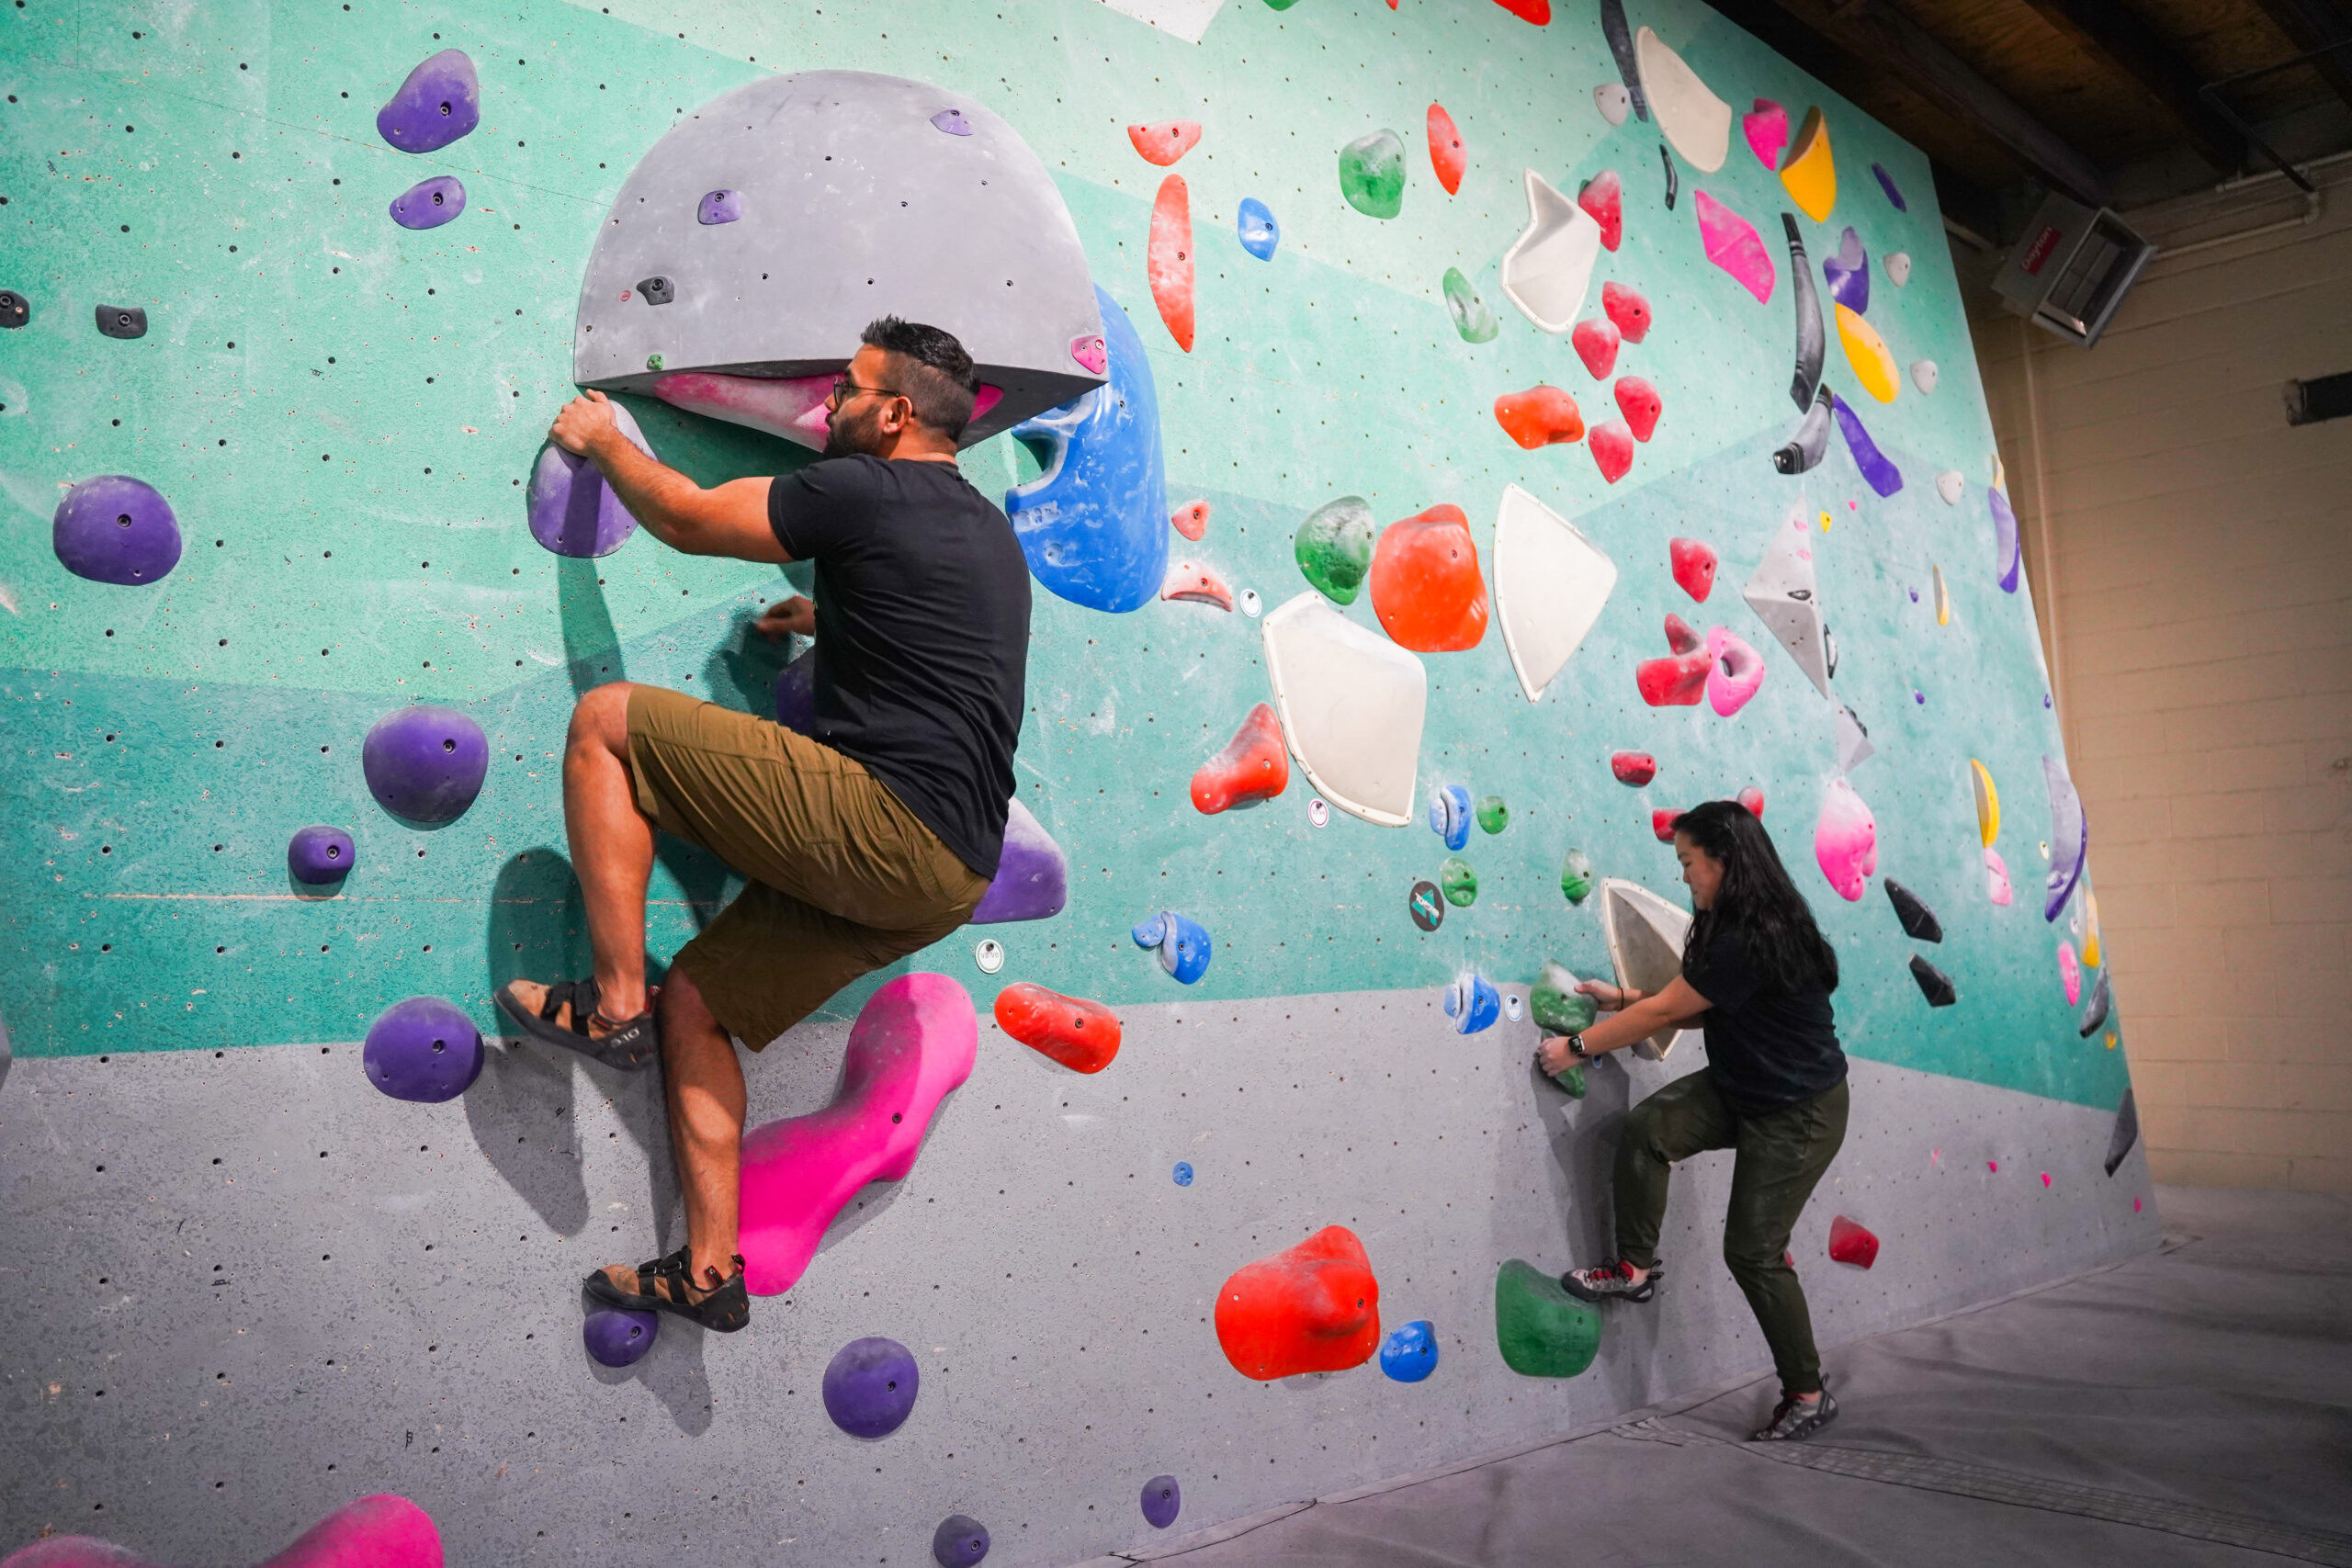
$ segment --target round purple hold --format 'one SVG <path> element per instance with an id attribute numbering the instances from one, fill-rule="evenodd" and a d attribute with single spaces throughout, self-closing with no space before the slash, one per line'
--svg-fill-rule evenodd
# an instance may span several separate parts
<path id="1" fill-rule="evenodd" d="M 527 522 L 533 536 L 544 547 L 560 555 L 590 559 L 613 553 L 628 541 L 639 525 L 591 460 L 549 443 L 541 453 L 532 474 L 527 493 Z M 613 418 L 619 432 L 650 458 L 652 454 L 631 413 L 619 403 L 612 403 Z"/>
<path id="2" fill-rule="evenodd" d="M 822 1394 L 827 1412 L 837 1426 L 853 1436 L 872 1439 L 888 1436 L 906 1421 L 917 1395 L 919 1382 L 917 1364 L 905 1346 L 885 1337 L 872 1337 L 852 1341 L 834 1355 L 823 1377 Z"/>
<path id="3" fill-rule="evenodd" d="M 772 693 L 775 719 L 782 726 L 803 735 L 812 735 L 815 719 L 813 682 L 814 672 L 814 651 L 812 648 L 786 664 L 775 680 Z"/>
<path id="4" fill-rule="evenodd" d="M 741 219 L 741 191 L 733 189 L 719 189 L 706 193 L 698 204 L 697 220 L 701 225 L 709 226 L 731 223 Z"/>
<path id="5" fill-rule="evenodd" d="M 485 1057 L 481 1034 L 471 1021 L 450 1003 L 436 998 L 418 997 L 399 1002 L 384 1011 L 369 1028 L 363 1048 L 363 1064 L 370 1083 L 392 1098 L 421 1103 L 438 1103 L 462 1094 L 480 1074 Z"/>
<path id="6" fill-rule="evenodd" d="M 389 212 L 395 222 L 410 230 L 430 230 L 455 220 L 466 208 L 466 194 L 463 185 L 456 176 L 439 175 L 418 183 L 391 202 Z"/>
<path id="7" fill-rule="evenodd" d="M 628 1367 L 642 1358 L 653 1347 L 659 1329 L 658 1313 L 621 1309 L 602 1309 L 589 1313 L 582 1324 L 583 1344 L 589 1355 L 601 1365 L 613 1368 Z"/>
<path id="8" fill-rule="evenodd" d="M 412 153 L 430 152 L 461 139 L 478 126 L 480 118 L 480 90 L 478 75 L 470 58 L 461 51 L 451 47 L 428 57 L 411 71 L 397 92 L 379 111 L 376 123 L 380 136 L 392 146 Z"/>
<path id="9" fill-rule="evenodd" d="M 1144 1483 L 1140 1498 L 1141 1511 L 1148 1523 L 1155 1529 L 1164 1529 L 1172 1525 L 1180 1513 L 1182 1505 L 1181 1489 L 1175 1476 L 1161 1473 Z"/>
<path id="10" fill-rule="evenodd" d="M 53 515 L 53 547 L 58 559 L 70 571 L 87 580 L 123 585 L 144 585 L 158 581 L 171 571 L 181 557 L 182 539 L 171 506 L 155 489 L 137 479 L 113 475 L 94 477 L 74 485 Z"/>
<path id="11" fill-rule="evenodd" d="M 297 881 L 310 885 L 332 884 L 345 878 L 356 862 L 356 845 L 348 833 L 338 828 L 324 825 L 301 828 L 294 833 L 288 846 L 288 871 Z"/>
<path id="12" fill-rule="evenodd" d="M 934 1559 L 941 1568 L 975 1568 L 987 1555 L 990 1542 L 988 1531 L 979 1522 L 966 1516 L 953 1514 L 942 1521 L 935 1530 L 933 1547 Z"/>
<path id="13" fill-rule="evenodd" d="M 435 826 L 454 820 L 470 807 L 486 776 L 488 759 L 486 735 L 471 718 L 454 710 L 439 706 L 415 705 L 394 710 L 378 720 L 364 739 L 362 766 L 371 794 L 389 813 L 412 823 Z"/>

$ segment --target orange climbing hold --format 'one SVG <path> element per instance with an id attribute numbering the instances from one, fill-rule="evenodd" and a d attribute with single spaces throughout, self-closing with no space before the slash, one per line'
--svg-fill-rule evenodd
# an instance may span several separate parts
<path id="1" fill-rule="evenodd" d="M 1194 272 L 1188 186 L 1181 175 L 1170 175 L 1163 180 L 1156 199 L 1149 229 L 1148 272 L 1150 290 L 1159 314 L 1177 344 L 1189 354 L 1194 340 Z"/>
<path id="2" fill-rule="evenodd" d="M 1188 540 L 1198 541 L 1204 536 L 1211 512 L 1211 504 L 1205 501 L 1196 501 L 1179 509 L 1170 518 L 1170 526 Z"/>
<path id="3" fill-rule="evenodd" d="M 1069 1068 L 1082 1074 L 1095 1074 L 1111 1065 L 1121 1044 L 1121 1024 L 1115 1013 L 1105 1005 L 1090 999 L 1064 996 L 1037 984 L 1023 982 L 1007 987 L 999 992 L 992 1010 L 999 1025 L 1011 1036 Z"/>
<path id="4" fill-rule="evenodd" d="M 1131 143 L 1139 155 L 1153 164 L 1166 166 L 1174 164 L 1201 139 L 1202 128 L 1199 123 L 1187 120 L 1172 120 L 1148 124 L 1130 125 L 1126 129 Z"/>
<path id="5" fill-rule="evenodd" d="M 1457 506 L 1443 503 L 1386 527 L 1376 543 L 1368 578 L 1374 610 L 1388 636 L 1400 647 L 1418 652 L 1458 651 L 1474 648 L 1482 640 L 1489 616 L 1488 597 L 1466 516 Z"/>
<path id="6" fill-rule="evenodd" d="M 1619 249 L 1623 234 L 1622 178 L 1611 168 L 1583 183 L 1577 191 L 1577 203 L 1600 226 L 1602 248 L 1613 253 Z"/>
<path id="7" fill-rule="evenodd" d="M 1655 386 L 1643 377 L 1624 376 L 1615 382 L 1612 395 L 1635 440 L 1646 443 L 1651 437 L 1662 412 L 1662 400 Z"/>
<path id="8" fill-rule="evenodd" d="M 1218 1343 L 1231 1364 L 1246 1377 L 1263 1382 L 1310 1372 L 1344 1371 L 1364 1363 L 1379 1347 L 1378 1282 L 1359 1238 L 1346 1227 L 1333 1224 L 1284 1251 L 1244 1266 L 1227 1280 L 1219 1292 L 1214 1316 Z"/>
<path id="9" fill-rule="evenodd" d="M 1617 327 L 1625 342 L 1639 344 L 1645 339 L 1653 319 L 1650 306 L 1645 296 L 1627 286 L 1612 281 L 1604 283 L 1602 292 L 1603 311 Z"/>
<path id="10" fill-rule="evenodd" d="M 1442 106 L 1433 102 L 1428 107 L 1426 120 L 1427 141 L 1433 168 L 1439 182 L 1449 195 L 1457 193 L 1466 164 L 1466 153 L 1457 127 Z"/>
<path id="11" fill-rule="evenodd" d="M 1703 650 L 1695 653 L 1645 660 L 1636 667 L 1637 686 L 1645 701 L 1651 706 L 1694 705 L 1702 700 L 1713 661 Z"/>
<path id="12" fill-rule="evenodd" d="M 1868 1269 L 1872 1266 L 1880 1249 L 1880 1240 L 1868 1229 L 1842 1215 L 1833 1217 L 1828 1242 L 1828 1254 L 1832 1260 Z"/>
<path id="13" fill-rule="evenodd" d="M 1586 427 L 1575 400 L 1566 390 L 1548 385 L 1539 385 L 1522 392 L 1498 397 L 1494 406 L 1495 418 L 1509 435 L 1524 449 L 1532 450 L 1552 444 L 1574 443 L 1583 438 Z"/>
<path id="14" fill-rule="evenodd" d="M 1191 780 L 1190 794 L 1193 805 L 1202 814 L 1217 814 L 1232 808 L 1247 807 L 1281 795 L 1287 788 L 1290 763 L 1278 715 L 1272 705 L 1261 701 L 1253 707 L 1225 749 L 1200 767 Z"/>

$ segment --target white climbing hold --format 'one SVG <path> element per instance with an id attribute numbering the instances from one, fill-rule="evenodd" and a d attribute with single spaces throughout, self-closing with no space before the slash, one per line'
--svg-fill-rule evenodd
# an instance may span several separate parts
<path id="1" fill-rule="evenodd" d="M 1939 377 L 1939 367 L 1934 361 L 1926 359 L 1913 361 L 1909 367 L 1909 374 L 1915 385 L 1922 394 L 1932 394 L 1936 389 Z"/>
<path id="2" fill-rule="evenodd" d="M 1611 81 L 1599 85 L 1592 91 L 1595 107 L 1611 127 L 1623 127 L 1630 112 L 1631 101 L 1629 91 L 1621 81 Z"/>
<path id="3" fill-rule="evenodd" d="M 1601 248 L 1601 231 L 1597 220 L 1530 168 L 1523 173 L 1530 214 L 1528 227 L 1503 255 L 1498 271 L 1502 291 L 1531 322 L 1548 333 L 1564 334 L 1571 330 L 1583 305 L 1592 272 Z"/>
<path id="4" fill-rule="evenodd" d="M 1383 826 L 1402 827 L 1410 822 L 1427 699 L 1427 673 L 1419 659 L 1379 634 L 1342 615 L 1312 589 L 1264 615 L 1261 626 L 1268 669 L 1287 744 L 1320 795 L 1340 808 Z"/>
<path id="5" fill-rule="evenodd" d="M 1936 489 L 1944 502 L 1950 505 L 1958 506 L 1964 493 L 1964 478 L 1959 471 L 1947 469 L 1938 474 L 1935 479 Z"/>
<path id="6" fill-rule="evenodd" d="M 1899 288 L 1906 286 L 1911 274 L 1912 260 L 1906 252 L 1894 252 L 1886 254 L 1883 259 L 1883 266 L 1890 281 Z"/>
<path id="7" fill-rule="evenodd" d="M 1494 540 L 1492 578 L 1496 614 L 1514 670 L 1530 702 L 1538 701 L 1598 620 L 1619 576 L 1611 559 L 1570 523 L 1515 484 L 1507 487 L 1498 513 Z"/>

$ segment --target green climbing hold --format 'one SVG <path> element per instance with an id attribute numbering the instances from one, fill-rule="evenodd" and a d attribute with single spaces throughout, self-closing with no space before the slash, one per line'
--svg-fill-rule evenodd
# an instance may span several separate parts
<path id="1" fill-rule="evenodd" d="M 1473 868 L 1460 857 L 1449 857 L 1441 866 L 1440 884 L 1446 900 L 1457 907 L 1467 907 L 1475 903 L 1478 891 L 1477 876 Z"/>
<path id="2" fill-rule="evenodd" d="M 1371 510 L 1363 497 L 1348 495 L 1325 503 L 1303 520 L 1295 536 L 1295 557 L 1306 580 L 1326 596 L 1343 606 L 1354 603 L 1369 571 L 1377 530 Z"/>
<path id="3" fill-rule="evenodd" d="M 1592 868 L 1589 858 L 1579 850 L 1571 848 L 1565 858 L 1561 880 L 1561 889 L 1570 903 L 1579 905 L 1589 897 L 1592 889 Z"/>
<path id="4" fill-rule="evenodd" d="M 1496 1280 L 1496 1325 L 1498 1346 L 1506 1364 L 1523 1376 L 1559 1378 L 1573 1377 L 1586 1371 L 1597 1357 L 1602 1325 L 1598 1312 L 1568 1294 L 1556 1280 L 1521 1260 L 1511 1259 L 1503 1263 Z"/>
<path id="5" fill-rule="evenodd" d="M 1442 285 L 1445 300 L 1457 332 L 1464 341 L 1476 344 L 1491 341 L 1498 334 L 1498 323 L 1493 311 L 1475 291 L 1464 275 L 1457 268 L 1449 268 L 1443 276 Z"/>
<path id="6" fill-rule="evenodd" d="M 1530 990 L 1529 1004 L 1533 1020 L 1547 1032 L 1559 1035 L 1577 1033 L 1592 1025 L 1599 1010 L 1593 998 L 1577 990 L 1577 978 L 1556 961 L 1546 961 L 1542 976 Z"/>
<path id="7" fill-rule="evenodd" d="M 1406 178 L 1405 148 L 1396 132 L 1383 129 L 1362 137 L 1343 146 L 1339 156 L 1339 173 L 1342 193 L 1351 207 L 1370 217 L 1385 220 L 1399 216 Z"/>
<path id="8" fill-rule="evenodd" d="M 1296 0 L 1265 0 L 1269 8 L 1278 11 L 1285 11 L 1296 3 Z"/>
<path id="9" fill-rule="evenodd" d="M 1504 798 L 1498 795 L 1489 795 L 1477 801 L 1475 810 L 1476 822 L 1487 834 L 1498 834 L 1504 830 L 1509 819 L 1509 810 Z"/>
<path id="10" fill-rule="evenodd" d="M 659 353 L 652 353 L 648 355 L 646 364 L 649 371 L 660 372 L 664 368 L 664 359 L 662 355 Z"/>
<path id="11" fill-rule="evenodd" d="M 1552 1075 L 1555 1082 L 1574 1099 L 1580 1100 L 1586 1097 L 1587 1084 L 1584 1063 L 1575 1062 L 1560 1073 Z"/>

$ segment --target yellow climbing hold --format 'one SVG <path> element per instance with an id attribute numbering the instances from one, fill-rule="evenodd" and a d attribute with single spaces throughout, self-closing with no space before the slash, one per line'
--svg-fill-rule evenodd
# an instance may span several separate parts
<path id="1" fill-rule="evenodd" d="M 1835 307 L 1839 335 L 1849 362 L 1860 384 L 1879 401 L 1892 403 L 1898 393 L 1897 368 L 1890 350 L 1872 326 L 1860 315 L 1841 303 Z"/>
<path id="2" fill-rule="evenodd" d="M 2115 1049 L 2118 1043 L 2118 1038 L 2114 1033 L 2110 1032 L 2105 1036 L 2105 1043 L 2106 1048 L 2111 1050 Z"/>
<path id="3" fill-rule="evenodd" d="M 2087 966 L 2098 967 L 2101 965 L 2101 947 L 2098 908 L 2095 895 L 2086 894 L 2085 897 L 2086 930 L 2082 951 L 2082 963 Z"/>
<path id="4" fill-rule="evenodd" d="M 1826 121 L 1818 106 L 1809 108 L 1797 137 L 1779 175 L 1795 203 L 1816 222 L 1826 222 L 1836 200 L 1837 178 Z"/>
<path id="5" fill-rule="evenodd" d="M 1832 527 L 1832 514 L 1826 510 L 1821 510 L 1818 514 L 1821 530 L 1825 533 L 1829 532 Z"/>
<path id="6" fill-rule="evenodd" d="M 2000 824 L 1999 798 L 1992 777 L 1981 762 L 1972 757 L 1970 761 L 1973 788 L 1975 810 L 1983 845 L 1989 848 L 1996 842 Z"/>
<path id="7" fill-rule="evenodd" d="M 1943 574 L 1939 565 L 1932 567 L 1934 604 L 1938 626 L 1946 626 L 1950 624 L 1951 615 L 1951 603 L 1949 590 Z"/>

